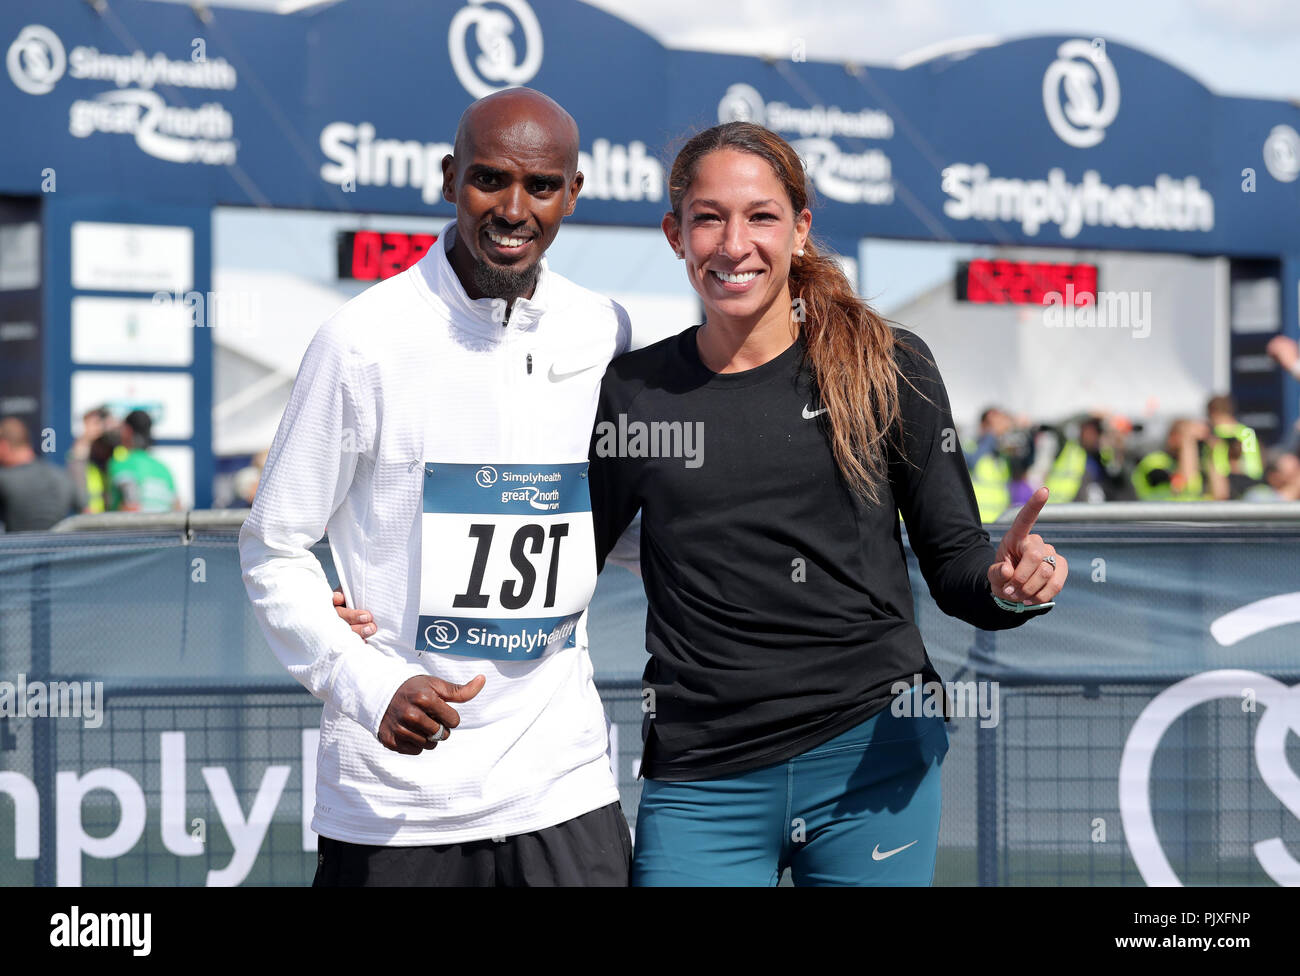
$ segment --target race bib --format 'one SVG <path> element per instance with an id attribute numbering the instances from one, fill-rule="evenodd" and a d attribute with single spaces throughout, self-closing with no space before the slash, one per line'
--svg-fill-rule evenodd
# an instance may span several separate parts
<path id="1" fill-rule="evenodd" d="M 495 660 L 535 660 L 553 650 L 574 645 L 577 622 L 595 590 L 596 576 L 587 462 L 552 465 L 495 465 L 427 463 L 424 470 L 420 604 L 416 650 Z"/>

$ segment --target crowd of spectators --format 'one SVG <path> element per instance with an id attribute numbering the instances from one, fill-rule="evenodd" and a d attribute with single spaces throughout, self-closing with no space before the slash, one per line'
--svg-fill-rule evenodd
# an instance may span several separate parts
<path id="1" fill-rule="evenodd" d="M 159 512 L 179 510 L 181 506 L 171 471 L 150 452 L 152 423 L 149 413 L 134 409 L 119 420 L 106 408 L 96 408 L 83 416 L 82 432 L 67 453 L 61 466 L 50 461 L 44 448 L 21 419 L 13 416 L 0 418 L 0 532 L 46 531 L 71 514 L 112 511 Z"/>
<path id="2" fill-rule="evenodd" d="M 1202 415 L 1172 417 L 1158 430 L 1115 412 L 1098 410 L 1052 422 L 1039 422 L 992 405 L 981 413 L 976 434 L 962 442 L 982 519 L 990 522 L 1007 509 L 1022 505 L 1040 485 L 1048 485 L 1052 501 L 1222 500 L 1300 501 L 1300 425 L 1278 444 L 1265 448 L 1252 428 L 1240 422 L 1231 396 L 1211 396 Z M 134 409 L 119 420 L 105 407 L 84 414 L 82 430 L 60 466 L 49 461 L 24 422 L 15 416 L 0 418 L 0 532 L 42 531 L 71 514 L 116 511 L 160 512 L 181 509 L 171 471 L 150 452 L 152 423 L 149 413 Z M 252 505 L 266 456 L 264 451 L 221 483 L 221 507 L 241 508 Z M 1280 334 L 1268 342 L 1267 352 L 1281 367 L 1300 380 L 1300 344 Z"/>

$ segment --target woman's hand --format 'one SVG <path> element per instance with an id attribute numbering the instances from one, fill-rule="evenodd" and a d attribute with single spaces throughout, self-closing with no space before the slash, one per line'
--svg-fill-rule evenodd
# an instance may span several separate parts
<path id="1" fill-rule="evenodd" d="M 1300 344 L 1287 336 L 1279 334 L 1271 338 L 1267 344 L 1266 351 L 1282 368 L 1294 373 L 1297 365 L 1300 361 Z"/>
<path id="2" fill-rule="evenodd" d="M 339 617 L 347 623 L 353 631 L 363 638 L 373 635 L 377 631 L 370 612 L 347 608 L 344 595 L 341 589 L 336 589 L 333 593 L 333 604 Z"/>
<path id="3" fill-rule="evenodd" d="M 1049 495 L 1046 486 L 1039 488 L 1022 508 L 999 544 L 994 562 L 987 571 L 993 595 L 1009 602 L 1040 604 L 1052 601 L 1064 586 L 1068 573 L 1068 562 L 1039 536 L 1030 532 Z"/>

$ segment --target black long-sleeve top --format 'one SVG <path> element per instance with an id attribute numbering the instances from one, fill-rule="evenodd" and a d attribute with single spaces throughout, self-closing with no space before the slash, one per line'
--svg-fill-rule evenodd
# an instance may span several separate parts
<path id="1" fill-rule="evenodd" d="M 894 326 L 904 454 L 889 440 L 889 482 L 876 505 L 851 492 L 837 470 L 802 338 L 768 363 L 737 373 L 714 374 L 701 362 L 696 343 L 697 327 L 614 360 L 604 377 L 592 443 L 590 473 L 598 567 L 637 512 L 641 510 L 641 568 L 648 601 L 644 772 L 648 778 L 683 781 L 718 777 L 780 762 L 833 738 L 889 705 L 896 681 L 938 680 L 916 626 L 899 520 L 901 514 L 931 594 L 942 611 L 988 631 L 1016 627 L 1051 608 L 1016 614 L 995 604 L 987 574 L 996 552 L 981 522 L 944 386 L 927 345 L 915 334 Z"/>

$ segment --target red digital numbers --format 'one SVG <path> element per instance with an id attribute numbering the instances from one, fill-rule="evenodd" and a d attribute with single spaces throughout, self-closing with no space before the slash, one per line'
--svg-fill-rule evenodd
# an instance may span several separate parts
<path id="1" fill-rule="evenodd" d="M 1059 295 L 1058 301 L 1072 300 L 1076 306 L 1096 299 L 1097 269 L 1095 265 L 1038 263 L 993 259 L 982 259 L 969 261 L 959 271 L 958 299 L 976 303 L 1015 304 L 1045 304 L 1052 293 Z"/>
<path id="2" fill-rule="evenodd" d="M 342 239 L 339 276 L 366 281 L 382 280 L 404 271 L 423 257 L 437 240 L 436 235 L 416 233 L 358 231 L 345 234 Z"/>

